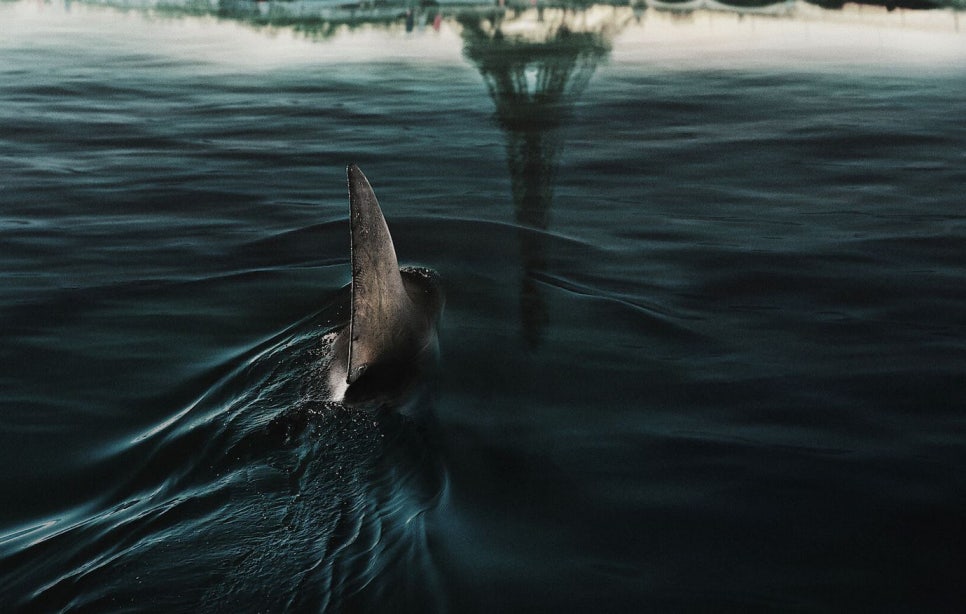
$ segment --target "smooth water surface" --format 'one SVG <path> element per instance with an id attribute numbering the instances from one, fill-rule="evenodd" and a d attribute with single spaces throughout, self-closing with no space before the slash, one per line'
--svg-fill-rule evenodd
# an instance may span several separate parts
<path id="1" fill-rule="evenodd" d="M 966 602 L 966 202 L 966 40 L 959 13 L 854 7 L 829 12 L 801 2 L 741 11 L 717 5 L 528 11 L 456 10 L 396 12 L 296 16 L 262 3 L 140 8 L 6 1 L 0 14 L 0 604 L 15 611 L 955 612 Z M 438 368 L 399 406 L 358 413 L 330 401 L 322 379 L 331 331 L 345 322 L 349 275 L 345 163 L 363 167 L 383 204 L 402 264 L 430 265 L 442 274 L 446 293 Z"/>

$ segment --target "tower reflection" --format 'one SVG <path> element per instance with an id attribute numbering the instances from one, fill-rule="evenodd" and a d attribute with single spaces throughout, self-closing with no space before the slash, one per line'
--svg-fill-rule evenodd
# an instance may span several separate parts
<path id="1" fill-rule="evenodd" d="M 575 105 L 599 65 L 609 55 L 613 38 L 634 16 L 631 11 L 614 7 L 595 7 L 589 10 L 537 9 L 518 12 L 495 11 L 489 14 L 464 14 L 459 16 L 464 44 L 463 54 L 480 71 L 496 109 L 496 118 L 505 136 L 507 162 L 511 181 L 515 220 L 518 226 L 521 269 L 520 294 L 521 334 L 528 347 L 535 349 L 542 343 L 549 314 L 537 277 L 546 266 L 545 231 L 549 225 L 560 154 L 564 144 L 563 129 L 573 114 Z"/>

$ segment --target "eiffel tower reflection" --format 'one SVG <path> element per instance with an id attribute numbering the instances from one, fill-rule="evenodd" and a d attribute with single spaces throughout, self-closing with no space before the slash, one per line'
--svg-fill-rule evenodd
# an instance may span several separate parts
<path id="1" fill-rule="evenodd" d="M 521 271 L 520 303 L 522 335 L 527 346 L 534 349 L 541 344 L 549 315 L 536 275 L 545 268 L 546 254 L 544 231 L 548 228 L 560 153 L 563 146 L 562 129 L 573 115 L 575 105 L 598 66 L 610 53 L 612 39 L 633 17 L 631 11 L 607 6 L 603 15 L 593 12 L 601 6 L 589 10 L 535 9 L 516 13 L 497 10 L 488 15 L 466 14 L 459 17 L 464 45 L 463 54 L 481 73 L 496 108 L 496 117 L 505 137 L 507 161 L 511 179 L 515 221 L 519 227 Z"/>

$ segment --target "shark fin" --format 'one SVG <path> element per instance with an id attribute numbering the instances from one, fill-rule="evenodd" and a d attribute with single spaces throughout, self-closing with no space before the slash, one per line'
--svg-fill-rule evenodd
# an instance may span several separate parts
<path id="1" fill-rule="evenodd" d="M 352 285 L 350 332 L 346 383 L 351 385 L 361 377 L 370 366 L 390 358 L 405 336 L 413 305 L 404 285 L 391 236 L 375 195 L 366 177 L 354 163 L 347 167 L 350 210 Z"/>

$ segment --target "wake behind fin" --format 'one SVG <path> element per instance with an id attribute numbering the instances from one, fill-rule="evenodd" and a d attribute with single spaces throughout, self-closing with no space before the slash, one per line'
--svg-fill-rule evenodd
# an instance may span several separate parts
<path id="1" fill-rule="evenodd" d="M 396 349 L 406 342 L 411 332 L 410 323 L 414 306 L 404 286 L 391 236 L 375 195 L 366 177 L 354 163 L 347 166 L 350 212 L 352 285 L 351 314 L 347 374 L 347 384 L 352 385 L 373 365 L 392 356 Z"/>

